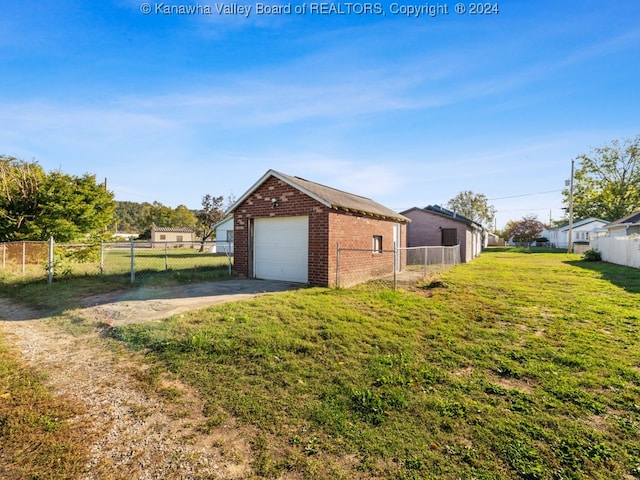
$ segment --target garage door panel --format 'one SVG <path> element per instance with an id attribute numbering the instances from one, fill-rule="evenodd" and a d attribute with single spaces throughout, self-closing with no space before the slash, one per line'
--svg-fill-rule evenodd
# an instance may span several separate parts
<path id="1" fill-rule="evenodd" d="M 306 283 L 308 279 L 308 216 L 285 217 L 262 219 L 256 219 L 254 225 L 254 274 L 257 278 L 292 281 Z"/>

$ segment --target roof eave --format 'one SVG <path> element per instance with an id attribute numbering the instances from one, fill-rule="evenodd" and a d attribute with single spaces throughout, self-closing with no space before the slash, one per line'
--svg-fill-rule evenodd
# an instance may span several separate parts
<path id="1" fill-rule="evenodd" d="M 402 223 L 410 223 L 412 220 L 400 214 L 398 216 L 384 215 L 376 213 L 341 206 L 337 205 L 331 205 L 331 208 L 335 210 L 340 210 L 349 213 L 356 213 L 365 216 L 367 216 L 384 220 L 391 220 L 396 221 Z"/>

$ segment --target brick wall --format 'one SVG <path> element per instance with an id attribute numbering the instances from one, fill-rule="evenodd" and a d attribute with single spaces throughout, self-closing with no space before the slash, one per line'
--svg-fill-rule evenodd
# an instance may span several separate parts
<path id="1" fill-rule="evenodd" d="M 249 228 L 251 219 L 260 218 L 300 216 L 304 215 L 309 217 L 309 253 L 308 276 L 309 283 L 313 285 L 327 285 L 326 265 L 328 222 L 328 209 L 323 205 L 278 179 L 274 177 L 270 177 L 251 195 L 241 204 L 237 207 L 234 213 L 234 269 L 237 274 L 244 277 L 249 277 L 253 275 L 251 254 L 249 242 L 250 234 Z M 276 199 L 278 206 L 273 208 L 272 199 Z"/>
<path id="2" fill-rule="evenodd" d="M 329 285 L 335 285 L 336 281 L 337 255 L 337 245 L 342 249 L 362 249 L 368 251 L 362 252 L 353 252 L 343 251 L 340 256 L 341 286 L 346 286 L 350 283 L 356 283 L 389 274 L 393 274 L 394 259 L 392 254 L 387 253 L 381 254 L 373 252 L 373 236 L 382 236 L 382 250 L 387 251 L 393 250 L 394 234 L 394 222 L 377 219 L 360 215 L 332 212 L 329 218 L 330 229 L 328 267 Z M 399 247 L 406 245 L 406 225 L 401 225 L 401 239 Z M 349 277 L 354 281 L 346 282 L 344 272 L 349 272 Z"/>
<path id="3" fill-rule="evenodd" d="M 393 249 L 393 222 L 381 221 L 355 214 L 340 213 L 325 206 L 275 177 L 270 177 L 234 211 L 234 270 L 239 276 L 252 277 L 252 261 L 249 241 L 250 237 L 250 220 L 256 218 L 297 216 L 304 215 L 309 217 L 308 280 L 311 285 L 335 285 L 336 243 L 339 242 L 341 247 L 372 249 L 372 235 L 383 235 L 383 249 Z M 403 224 L 401 229 L 403 241 L 405 241 L 406 228 Z M 271 201 L 275 198 L 279 205 L 274 208 Z M 371 262 L 382 261 L 373 257 Z"/>

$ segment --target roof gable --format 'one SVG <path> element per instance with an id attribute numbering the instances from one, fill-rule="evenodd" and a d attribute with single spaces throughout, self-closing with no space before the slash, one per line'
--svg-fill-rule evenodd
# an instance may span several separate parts
<path id="1" fill-rule="evenodd" d="M 233 227 L 233 222 L 234 218 L 232 214 L 228 214 L 230 215 L 226 215 L 222 220 L 213 225 L 213 229 L 217 229 L 226 224 L 226 223 L 230 223 Z"/>
<path id="2" fill-rule="evenodd" d="M 443 207 L 436 205 L 429 205 L 423 208 L 415 207 L 402 212 L 402 214 L 406 214 L 412 211 L 416 211 L 429 213 L 447 218 L 451 220 L 457 221 L 466 225 L 476 228 L 484 228 L 480 224 L 464 216 L 452 211 L 443 208 Z"/>
<path id="3" fill-rule="evenodd" d="M 239 205 L 243 202 L 261 186 L 269 177 L 274 177 L 280 180 L 329 208 L 346 212 L 351 212 L 406 223 L 411 221 L 402 215 L 368 198 L 349 193 L 320 184 L 298 177 L 287 175 L 273 170 L 269 170 L 229 209 L 229 213 L 235 211 Z"/>
<path id="4" fill-rule="evenodd" d="M 607 225 L 608 221 L 593 217 L 589 217 L 572 223 L 572 229 L 573 229 L 585 226 L 591 223 L 595 223 L 597 222 L 602 224 L 602 226 Z M 560 226 L 553 229 L 552 230 L 560 231 L 564 231 L 569 229 L 569 224 L 565 224 Z"/>
<path id="5" fill-rule="evenodd" d="M 608 226 L 613 226 L 627 224 L 635 224 L 640 223 L 640 211 L 638 211 L 617 220 L 614 221 L 607 225 Z"/>

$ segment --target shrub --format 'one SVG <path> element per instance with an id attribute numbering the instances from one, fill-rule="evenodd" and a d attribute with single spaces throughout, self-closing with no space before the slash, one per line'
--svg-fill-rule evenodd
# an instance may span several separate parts
<path id="1" fill-rule="evenodd" d="M 596 261 L 600 261 L 602 260 L 601 253 L 596 249 L 590 249 L 586 251 L 585 251 L 583 255 L 583 260 L 592 262 Z"/>

